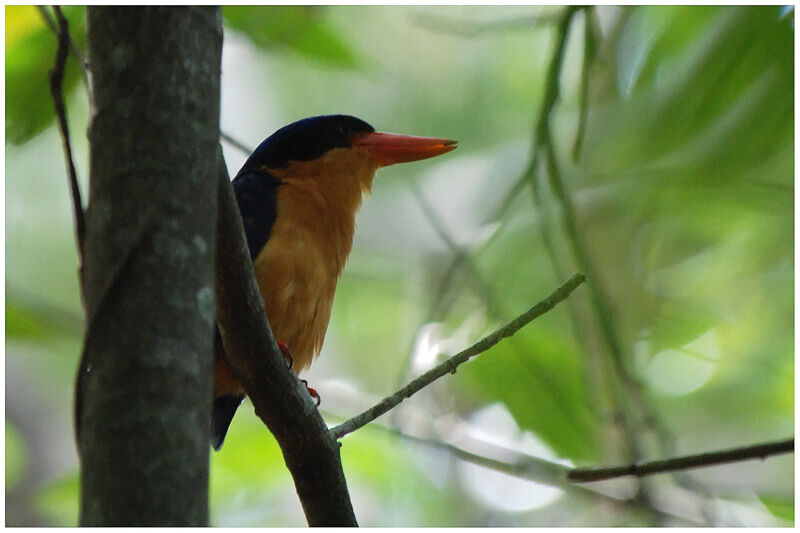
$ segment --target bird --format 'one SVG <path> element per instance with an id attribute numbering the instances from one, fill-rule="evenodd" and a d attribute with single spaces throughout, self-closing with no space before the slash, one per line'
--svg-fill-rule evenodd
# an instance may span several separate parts
<path id="1" fill-rule="evenodd" d="M 247 245 L 268 321 L 280 348 L 296 372 L 306 369 L 320 352 L 328 325 L 337 282 L 352 247 L 356 216 L 364 196 L 370 193 L 376 171 L 381 167 L 438 156 L 457 148 L 457 142 L 449 139 L 392 134 L 377 131 L 365 121 L 349 115 L 324 115 L 302 119 L 280 128 L 262 142 L 247 159 L 231 182 L 244 228 Z M 217 330 L 214 367 L 214 389 L 211 445 L 217 451 L 221 448 L 235 412 L 245 397 L 245 391 L 229 365 Z"/>

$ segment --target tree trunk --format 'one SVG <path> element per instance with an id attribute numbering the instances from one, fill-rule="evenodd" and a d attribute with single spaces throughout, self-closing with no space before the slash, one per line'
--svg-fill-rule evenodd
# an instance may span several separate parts
<path id="1" fill-rule="evenodd" d="M 207 526 L 213 323 L 214 319 L 214 267 L 222 25 L 219 7 L 88 7 L 88 45 L 94 98 L 90 130 L 90 198 L 87 210 L 86 254 L 83 278 L 87 323 L 84 351 L 77 385 L 76 418 L 81 465 L 81 526 Z"/>

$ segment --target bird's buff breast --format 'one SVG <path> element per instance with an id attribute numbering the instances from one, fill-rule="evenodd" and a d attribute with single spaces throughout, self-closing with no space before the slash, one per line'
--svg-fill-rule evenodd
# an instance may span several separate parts
<path id="1" fill-rule="evenodd" d="M 277 192 L 277 217 L 265 246 L 254 261 L 255 272 L 269 322 L 275 336 L 287 344 L 293 354 L 295 371 L 306 369 L 321 349 L 329 320 L 337 281 L 352 246 L 356 213 L 361 203 L 363 193 L 369 190 L 377 164 L 367 158 L 364 150 L 333 149 L 319 159 L 308 162 L 293 162 L 288 168 L 270 170 L 281 182 Z"/>
<path id="2" fill-rule="evenodd" d="M 307 222 L 301 223 L 292 216 L 279 217 L 273 228 L 268 243 L 254 261 L 255 272 L 268 320 L 276 338 L 286 343 L 292 352 L 295 370 L 300 371 L 308 367 L 321 349 L 330 316 L 337 280 L 341 270 L 340 261 L 335 251 Z M 347 249 L 352 241 L 352 232 L 340 238 L 348 239 Z"/>

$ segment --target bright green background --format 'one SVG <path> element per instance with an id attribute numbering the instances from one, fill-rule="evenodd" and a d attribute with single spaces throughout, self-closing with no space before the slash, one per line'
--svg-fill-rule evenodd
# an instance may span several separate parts
<path id="1" fill-rule="evenodd" d="M 474 439 L 581 466 L 623 463 L 632 434 L 647 460 L 791 437 L 794 429 L 793 256 L 793 10 L 776 7 L 601 7 L 592 11 L 600 29 L 589 79 L 589 115 L 581 158 L 570 156 L 578 125 L 584 42 L 584 13 L 573 19 L 551 129 L 566 188 L 575 208 L 577 231 L 605 296 L 626 367 L 642 388 L 638 396 L 620 384 L 586 286 L 560 307 L 379 420 L 409 433 L 444 440 L 489 455 Z M 354 250 L 339 284 L 326 345 L 307 378 L 323 396 L 323 414 L 331 425 L 363 409 L 430 365 L 437 354 L 454 353 L 532 305 L 577 270 L 560 208 L 540 167 L 541 197 L 535 203 L 530 180 L 520 181 L 529 158 L 561 7 L 334 7 L 225 7 L 222 130 L 252 147 L 284 123 L 315 114 L 346 113 L 365 119 L 380 130 L 459 139 L 459 150 L 434 160 L 382 169 L 359 217 Z M 77 463 L 72 432 L 72 386 L 80 345 L 82 322 L 69 198 L 60 139 L 55 129 L 47 79 L 56 40 L 34 7 L 6 7 L 6 525 L 76 525 Z M 646 485 L 658 508 L 673 515 L 655 523 L 649 514 L 572 491 L 565 493 L 461 462 L 445 451 L 369 426 L 343 440 L 343 461 L 359 522 L 371 526 L 636 525 L 661 524 L 784 525 L 793 523 L 793 456 L 651 478 Z M 246 403 L 236 417 L 223 450 L 212 457 L 211 516 L 215 525 L 303 525 L 302 511 L 276 445 Z M 80 178 L 87 179 L 87 98 L 73 61 L 67 80 L 72 137 Z M 614 387 L 635 414 L 644 405 L 662 431 L 636 415 L 625 434 L 614 414 Z M 85 50 L 83 8 L 67 8 L 74 39 Z M 605 491 L 629 498 L 631 481 L 602 484 Z M 246 155 L 225 144 L 226 158 L 234 173 Z"/>

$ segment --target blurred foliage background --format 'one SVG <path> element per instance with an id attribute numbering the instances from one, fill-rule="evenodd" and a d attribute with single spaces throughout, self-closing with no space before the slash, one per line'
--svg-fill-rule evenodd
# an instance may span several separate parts
<path id="1" fill-rule="evenodd" d="M 586 271 L 595 284 L 577 290 L 567 302 L 342 443 L 342 457 L 359 522 L 371 526 L 793 525 L 793 455 L 635 480 L 625 479 L 572 488 L 559 485 L 545 469 L 524 468 L 538 458 L 575 466 L 601 466 L 712 450 L 790 437 L 794 430 L 793 172 L 794 10 L 780 7 L 602 7 L 577 10 L 566 33 L 559 30 L 566 7 L 225 6 L 222 130 L 251 148 L 281 125 L 315 114 L 352 113 L 381 130 L 459 139 L 459 150 L 433 161 L 382 169 L 361 214 L 353 252 L 340 283 L 322 356 L 306 376 L 323 397 L 322 413 L 331 426 L 369 406 L 404 382 L 530 307 L 575 271 Z M 6 525 L 76 525 L 77 516 L 77 462 L 72 427 L 72 385 L 81 344 L 82 318 L 67 180 L 46 79 L 55 51 L 55 36 L 36 7 L 10 6 L 6 8 Z M 306 522 L 276 444 L 246 404 L 235 419 L 223 450 L 212 455 L 211 520 L 218 526 L 295 526 Z M 80 178 L 87 179 L 87 94 L 73 57 L 67 79 L 70 124 Z M 77 50 L 85 50 L 84 8 L 65 8 Z M 548 86 L 557 93 L 547 130 L 536 130 Z M 247 155 L 224 142 L 232 175 Z M 558 80 L 548 70 L 561 41 L 565 46 Z M 517 465 L 514 475 L 498 471 L 498 464 Z M 474 455 L 494 460 L 493 468 L 477 464 Z"/>

